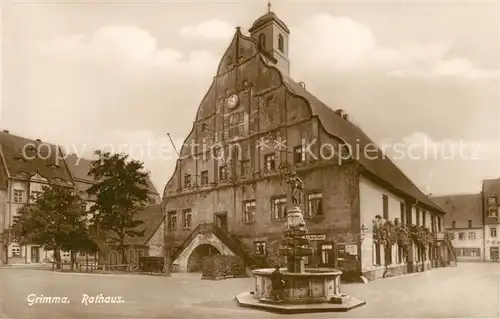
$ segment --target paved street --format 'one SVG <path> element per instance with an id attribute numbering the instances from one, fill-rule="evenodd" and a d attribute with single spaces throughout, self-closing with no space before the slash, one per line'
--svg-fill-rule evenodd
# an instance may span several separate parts
<path id="1" fill-rule="evenodd" d="M 2 300 L 0 309 L 7 318 L 18 319 L 45 318 L 193 318 L 266 318 L 284 316 L 275 314 L 242 308 L 238 307 L 233 299 L 234 295 L 249 290 L 254 286 L 251 278 L 216 281 L 199 280 L 200 275 L 190 274 L 175 274 L 171 277 L 128 275 L 99 275 L 56 273 L 41 270 L 0 268 Z M 342 291 L 367 302 L 366 306 L 345 313 L 327 314 L 310 314 L 306 318 L 359 317 L 370 318 L 500 318 L 500 264 L 481 264 L 460 264 L 454 268 L 439 268 L 420 274 L 375 281 L 368 284 L 347 284 L 342 286 Z M 49 296 L 68 297 L 70 304 L 35 304 L 29 307 L 27 297 L 31 294 Z M 105 296 L 121 296 L 124 302 L 117 304 L 82 304 L 82 294 L 93 296 L 101 294 Z M 303 318 L 307 315 L 291 315 L 290 317 Z"/>

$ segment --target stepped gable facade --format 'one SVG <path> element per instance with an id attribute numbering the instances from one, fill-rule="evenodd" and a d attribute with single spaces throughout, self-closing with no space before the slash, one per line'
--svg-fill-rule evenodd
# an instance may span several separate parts
<path id="1" fill-rule="evenodd" d="M 363 231 L 372 224 L 375 215 L 391 211 L 390 215 L 411 220 L 418 208 L 437 216 L 445 213 L 425 194 L 389 159 L 373 144 L 369 137 L 340 110 L 334 111 L 306 90 L 305 85 L 290 79 L 289 28 L 272 12 L 268 12 L 254 22 L 247 37 L 238 26 L 229 46 L 223 55 L 212 83 L 198 109 L 192 129 L 183 146 L 175 170 L 164 189 L 162 205 L 166 215 L 166 249 L 181 269 L 188 270 L 190 263 L 196 264 L 197 246 L 212 245 L 221 253 L 238 242 L 250 256 L 263 255 L 279 242 L 286 218 L 286 210 L 291 204 L 288 188 L 282 177 L 286 173 L 295 170 L 304 181 L 304 197 L 301 205 L 315 249 L 315 255 L 308 259 L 309 266 L 334 266 L 347 271 L 370 271 L 381 268 L 373 262 L 373 244 L 367 239 L 361 245 Z M 204 241 L 197 239 L 202 224 L 213 224 L 224 231 L 227 243 L 213 236 Z M 370 148 L 367 158 L 363 148 Z"/>

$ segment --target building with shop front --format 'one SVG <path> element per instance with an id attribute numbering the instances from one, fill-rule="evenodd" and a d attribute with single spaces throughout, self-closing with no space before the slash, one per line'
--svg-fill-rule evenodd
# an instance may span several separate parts
<path id="1" fill-rule="evenodd" d="M 433 197 L 433 200 L 446 211 L 444 226 L 446 229 L 450 240 L 454 248 L 457 261 L 480 261 L 484 260 L 483 212 L 482 194 L 469 194 L 453 195 Z"/>
<path id="2" fill-rule="evenodd" d="M 90 164 L 89 160 L 65 154 L 59 146 L 39 140 L 35 140 L 15 135 L 3 130 L 0 134 L 0 231 L 1 235 L 0 256 L 1 263 L 37 263 L 52 260 L 53 252 L 44 249 L 37 245 L 22 245 L 14 241 L 8 230 L 12 225 L 19 210 L 25 205 L 32 204 L 42 192 L 44 184 L 55 183 L 83 192 L 95 182 L 88 175 Z M 145 236 L 128 239 L 132 251 L 129 253 L 132 259 L 139 254 L 147 255 L 152 254 L 163 255 L 163 216 L 160 204 L 160 197 L 153 185 L 149 180 L 149 189 L 150 205 L 137 217 L 145 222 L 140 228 L 145 231 Z M 116 254 L 103 261 L 109 263 Z M 89 207 L 93 198 L 86 198 Z"/>
<path id="3" fill-rule="evenodd" d="M 432 199 L 446 211 L 445 226 L 456 253 L 458 261 L 499 261 L 500 239 L 497 234 L 500 230 L 500 221 L 499 217 L 500 209 L 500 204 L 498 200 L 500 193 L 500 178 L 498 179 L 483 180 L 482 185 L 482 191 L 476 194 L 460 195 L 452 195 L 436 197 Z"/>
<path id="4" fill-rule="evenodd" d="M 212 83 L 198 109 L 192 129 L 186 139 L 174 172 L 165 187 L 162 204 L 167 218 L 166 251 L 182 271 L 198 270 L 201 256 L 213 253 L 239 255 L 247 261 L 275 248 L 280 241 L 286 218 L 286 211 L 291 205 L 288 187 L 282 176 L 295 170 L 304 182 L 304 196 L 300 207 L 307 221 L 308 228 L 315 252 L 308 260 L 308 267 L 326 266 L 339 268 L 345 272 L 376 278 L 382 275 L 386 258 L 372 240 L 372 223 L 376 215 L 409 223 L 420 223 L 442 234 L 444 211 L 425 194 L 389 159 L 377 148 L 366 134 L 350 120 L 344 111 L 331 109 L 306 90 L 306 84 L 292 80 L 290 76 L 289 43 L 291 35 L 287 26 L 271 10 L 254 22 L 247 35 L 238 27 L 231 42 L 223 55 Z M 399 249 L 394 247 L 392 256 L 388 256 L 391 271 L 396 274 L 407 272 L 417 262 L 429 266 L 439 258 L 445 258 L 447 248 L 443 245 L 442 252 L 430 253 L 426 261 L 419 261 L 413 249 L 407 259 L 398 254 Z"/>
<path id="5" fill-rule="evenodd" d="M 500 261 L 500 236 L 498 235 L 500 232 L 500 204 L 499 200 L 500 194 L 500 178 L 496 179 L 484 180 L 482 184 L 483 205 L 484 235 L 484 241 L 485 261 L 493 261 L 497 262 Z"/>

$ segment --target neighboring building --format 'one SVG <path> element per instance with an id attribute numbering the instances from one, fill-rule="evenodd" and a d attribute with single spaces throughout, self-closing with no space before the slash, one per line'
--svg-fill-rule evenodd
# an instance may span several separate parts
<path id="1" fill-rule="evenodd" d="M 143 224 L 136 228 L 137 231 L 144 231 L 144 236 L 132 237 L 126 236 L 125 241 L 127 246 L 126 255 L 127 263 L 138 265 L 139 263 L 139 258 L 143 256 L 164 256 L 164 241 L 165 219 L 160 204 L 154 204 L 148 206 L 141 212 L 136 215 L 136 219 L 143 221 Z M 101 256 L 100 261 L 105 264 L 112 265 L 123 264 L 122 256 L 114 244 L 109 243 L 101 246 Z M 117 238 L 116 235 L 110 233 L 110 236 Z"/>
<path id="2" fill-rule="evenodd" d="M 20 209 L 34 200 L 41 194 L 43 185 L 50 183 L 56 183 L 70 187 L 74 187 L 72 176 L 63 158 L 63 152 L 58 146 L 38 140 L 33 140 L 11 134 L 7 131 L 2 131 L 0 135 L 0 155 L 1 159 L 0 166 L 0 192 L 2 198 L 0 216 L 0 231 L 2 232 L 1 259 L 5 263 L 6 249 L 10 263 L 40 262 L 50 258 L 47 251 L 36 245 L 21 246 L 19 243 L 13 242 L 5 230 L 12 226 L 15 217 Z"/>
<path id="3" fill-rule="evenodd" d="M 498 179 L 488 180 L 484 180 L 482 188 L 483 200 L 483 212 L 485 248 L 485 261 L 500 261 L 499 255 L 500 245 L 500 204 L 499 200 L 500 194 L 500 178 Z"/>
<path id="4" fill-rule="evenodd" d="M 289 29 L 272 11 L 254 21 L 248 37 L 238 28 L 220 63 L 212 84 L 199 106 L 192 129 L 184 144 L 174 172 L 164 189 L 163 204 L 167 218 L 166 249 L 182 271 L 198 269 L 200 257 L 204 254 L 217 253 L 239 255 L 249 261 L 257 255 L 261 255 L 280 241 L 286 218 L 286 209 L 291 206 L 287 184 L 283 182 L 282 173 L 295 169 L 304 181 L 305 193 L 301 208 L 305 217 L 315 252 L 307 261 L 309 267 L 324 266 L 337 267 L 344 271 L 375 278 L 383 274 L 383 251 L 372 243 L 372 223 L 376 215 L 392 219 L 398 218 L 407 223 L 419 222 L 442 234 L 443 211 L 410 181 L 394 163 L 382 154 L 363 131 L 349 120 L 347 115 L 341 110 L 334 111 L 306 90 L 304 84 L 293 81 L 289 75 Z M 434 262 L 445 257 L 447 247 L 431 253 L 426 261 L 418 261 L 415 251 L 411 252 L 407 262 L 398 256 L 396 246 L 390 259 L 390 270 L 395 274 L 410 271 L 419 262 L 427 268 Z M 262 145 L 263 138 L 275 141 L 267 147 Z M 340 161 L 340 156 L 351 159 Z"/>
<path id="5" fill-rule="evenodd" d="M 498 199 L 500 195 L 500 179 L 484 180 L 482 184 L 482 192 L 477 194 L 441 196 L 433 198 L 435 202 L 447 211 L 445 225 L 456 251 L 457 259 L 461 261 L 479 260 L 484 261 L 499 261 L 500 239 L 499 235 L 500 229 L 500 203 Z"/>
<path id="6" fill-rule="evenodd" d="M 51 260 L 53 256 L 53 251 L 47 251 L 36 245 L 23 246 L 13 241 L 6 230 L 11 227 L 18 210 L 25 205 L 31 203 L 41 194 L 43 185 L 50 183 L 56 183 L 76 189 L 84 193 L 95 182 L 88 175 L 90 164 L 89 160 L 71 155 L 67 156 L 58 146 L 38 140 L 33 140 L 11 134 L 7 131 L 2 131 L 0 135 L 0 228 L 2 243 L 0 247 L 1 260 L 4 264 L 7 256 L 9 263 L 35 263 Z M 151 254 L 162 255 L 163 241 L 158 241 L 158 236 L 163 237 L 164 227 L 163 217 L 160 204 L 160 197 L 152 183 L 148 179 L 149 199 L 149 206 L 142 212 L 137 217 L 145 222 L 138 230 L 145 230 L 144 237 L 127 238 L 131 245 L 130 260 L 137 260 L 138 250 L 143 250 L 145 255 Z M 86 198 L 88 202 L 87 208 L 91 205 L 93 198 Z M 110 261 L 107 257 L 105 263 Z"/>
<path id="7" fill-rule="evenodd" d="M 483 215 L 482 194 L 465 194 L 463 195 L 454 195 L 433 197 L 433 200 L 446 211 L 445 222 L 444 224 L 452 244 L 455 250 L 457 261 L 481 261 L 485 259 L 483 228 Z"/>

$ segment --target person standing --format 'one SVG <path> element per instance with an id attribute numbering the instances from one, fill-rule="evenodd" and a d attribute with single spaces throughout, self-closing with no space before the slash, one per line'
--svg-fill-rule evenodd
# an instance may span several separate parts
<path id="1" fill-rule="evenodd" d="M 272 273 L 271 276 L 272 285 L 273 293 L 273 297 L 274 297 L 276 301 L 280 301 L 282 298 L 283 290 L 285 281 L 284 280 L 283 275 L 280 270 L 280 266 L 278 265 Z"/>

